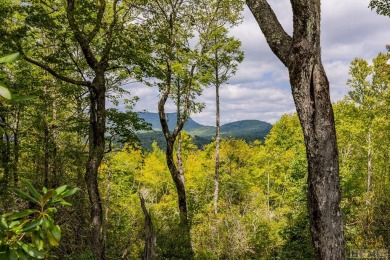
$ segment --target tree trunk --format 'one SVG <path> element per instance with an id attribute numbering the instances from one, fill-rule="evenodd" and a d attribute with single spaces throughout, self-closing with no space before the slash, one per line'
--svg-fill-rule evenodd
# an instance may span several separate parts
<path id="1" fill-rule="evenodd" d="M 49 131 L 47 122 L 47 117 L 45 118 L 44 127 L 44 143 L 43 147 L 44 151 L 44 186 L 48 188 L 49 188 L 49 147 Z"/>
<path id="2" fill-rule="evenodd" d="M 372 154 L 371 135 L 371 131 L 369 128 L 368 132 L 367 141 L 367 177 L 366 198 L 366 205 L 368 206 L 370 203 L 370 192 L 371 188 L 372 170 Z"/>
<path id="3" fill-rule="evenodd" d="M 191 243 L 190 228 L 190 224 L 188 220 L 188 212 L 187 207 L 186 194 L 184 182 L 184 176 L 181 174 L 174 161 L 174 143 L 185 122 L 177 120 L 177 125 L 172 134 L 170 133 L 168 125 L 164 107 L 169 94 L 169 89 L 165 90 L 162 95 L 159 101 L 158 105 L 159 115 L 160 121 L 164 135 L 167 144 L 166 151 L 166 159 L 167 165 L 176 188 L 178 196 L 178 201 L 180 221 L 179 227 L 181 232 L 177 235 L 181 237 L 177 241 L 181 241 L 181 245 L 177 248 L 181 248 L 181 252 L 173 252 L 180 258 L 184 257 L 187 259 L 193 258 L 193 251 Z"/>
<path id="4" fill-rule="evenodd" d="M 15 119 L 13 138 L 14 138 L 14 152 L 13 171 L 13 176 L 14 186 L 17 187 L 18 180 L 19 176 L 18 177 L 19 158 L 19 125 L 20 119 L 19 121 L 20 112 L 20 108 L 18 107 L 16 112 Z"/>
<path id="5" fill-rule="evenodd" d="M 92 248 L 95 258 L 100 260 L 105 259 L 105 246 L 103 242 L 103 219 L 102 204 L 99 191 L 97 178 L 98 174 L 98 170 L 104 155 L 105 139 L 104 140 L 105 126 L 105 97 L 106 91 L 104 75 L 99 75 L 97 74 L 89 90 L 90 94 L 90 112 L 89 135 L 89 155 L 86 167 L 86 172 L 85 179 L 91 206 L 91 226 Z"/>
<path id="6" fill-rule="evenodd" d="M 8 134 L 6 130 L 4 128 L 3 132 L 4 131 L 2 135 L 1 136 L 0 145 L 1 153 L 2 159 L 1 157 L 3 171 L 2 186 L 3 184 L 2 190 L 5 191 L 8 187 L 9 183 L 10 167 L 10 139 Z"/>
<path id="7" fill-rule="evenodd" d="M 329 83 L 322 65 L 320 47 L 320 0 L 292 0 L 294 29 L 293 37 L 288 35 L 280 24 L 266 0 L 247 0 L 248 5 L 254 15 L 272 50 L 284 64 L 288 68 L 294 101 L 303 131 L 308 163 L 308 208 L 310 216 L 311 235 L 317 259 L 345 259 L 345 245 L 343 232 L 342 217 L 340 207 L 340 198 L 338 154 L 334 118 L 329 93 Z"/>
<path id="8" fill-rule="evenodd" d="M 216 140 L 215 161 L 215 166 L 214 187 L 214 196 L 213 200 L 214 204 L 214 212 L 216 216 L 218 212 L 218 206 L 219 186 L 219 177 L 220 157 L 220 113 L 219 92 L 219 84 L 217 83 L 216 86 Z M 218 70 L 216 74 L 217 78 L 218 82 Z"/>
<path id="9" fill-rule="evenodd" d="M 141 205 L 145 218 L 145 240 L 144 255 L 143 259 L 146 260 L 154 260 L 156 257 L 155 251 L 156 245 L 156 236 L 153 225 L 151 217 L 146 207 L 144 197 L 140 194 L 139 194 Z"/>

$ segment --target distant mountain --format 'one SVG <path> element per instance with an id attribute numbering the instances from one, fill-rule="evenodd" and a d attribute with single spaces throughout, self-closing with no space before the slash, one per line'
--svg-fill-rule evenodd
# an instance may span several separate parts
<path id="1" fill-rule="evenodd" d="M 264 140 L 264 137 L 270 132 L 272 125 L 266 122 L 255 120 L 241 120 L 221 125 L 221 136 L 225 138 L 230 138 L 243 139 L 248 142 L 252 142 L 256 140 Z M 158 113 L 141 112 L 137 115 L 152 125 L 153 131 L 139 133 L 138 136 L 140 139 L 143 147 L 147 149 L 151 149 L 151 145 L 155 140 L 161 148 L 165 148 L 165 140 L 162 133 Z M 190 118 L 183 128 L 187 132 L 192 136 L 195 144 L 199 147 L 201 147 L 213 141 L 215 137 L 216 126 L 205 126 L 198 123 Z M 177 114 L 175 113 L 167 113 L 169 127 L 171 131 L 175 127 Z"/>
<path id="2" fill-rule="evenodd" d="M 138 115 L 139 117 L 144 119 L 144 120 L 152 125 L 153 130 L 157 131 L 161 131 L 161 126 L 158 113 L 143 112 L 139 112 Z M 203 127 L 204 126 L 196 122 L 190 118 L 184 127 L 184 130 L 189 131 L 199 128 Z M 169 129 L 173 129 L 176 125 L 177 117 L 177 113 L 166 113 L 166 117 L 167 115 Z"/>

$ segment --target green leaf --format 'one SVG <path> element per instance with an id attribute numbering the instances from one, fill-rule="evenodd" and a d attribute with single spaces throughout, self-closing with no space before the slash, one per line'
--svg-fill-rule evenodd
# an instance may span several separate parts
<path id="1" fill-rule="evenodd" d="M 26 193 L 16 188 L 14 189 L 17 194 L 20 198 L 25 199 L 29 201 L 34 203 L 39 204 L 39 201 L 32 197 Z"/>
<path id="2" fill-rule="evenodd" d="M 57 241 L 60 241 L 61 237 L 61 230 L 59 225 L 55 225 L 51 231 L 51 232 Z"/>
<path id="3" fill-rule="evenodd" d="M 18 260 L 18 257 L 16 249 L 10 249 L 9 258 L 9 260 Z"/>
<path id="4" fill-rule="evenodd" d="M 67 185 L 62 185 L 64 186 L 61 186 L 56 189 L 56 193 L 59 195 L 65 191 L 67 187 Z"/>
<path id="5" fill-rule="evenodd" d="M 22 181 L 22 182 L 37 200 L 41 200 L 41 196 L 42 197 L 39 193 L 29 181 L 25 180 Z"/>
<path id="6" fill-rule="evenodd" d="M 76 193 L 79 189 L 77 188 L 72 188 L 74 189 L 70 189 L 64 193 L 63 194 L 61 197 L 67 197 L 72 195 Z"/>
<path id="7" fill-rule="evenodd" d="M 66 206 L 72 206 L 72 204 L 64 200 L 60 200 L 62 201 L 59 201 L 59 204 Z"/>
<path id="8" fill-rule="evenodd" d="M 15 94 L 11 94 L 11 101 L 19 102 L 20 101 L 27 101 L 32 100 L 37 98 L 37 96 L 22 96 Z"/>
<path id="9" fill-rule="evenodd" d="M 14 228 L 14 227 L 19 225 L 24 221 L 20 220 L 16 220 L 11 222 L 10 221 L 9 228 Z"/>
<path id="10" fill-rule="evenodd" d="M 9 90 L 1 83 L 0 84 L 0 96 L 6 99 L 10 100 L 11 98 L 11 94 Z"/>
<path id="11" fill-rule="evenodd" d="M 4 216 L 2 215 L 0 215 L 0 230 L 7 230 L 8 228 L 8 224 Z"/>
<path id="12" fill-rule="evenodd" d="M 21 246 L 26 253 L 32 257 L 34 257 L 38 259 L 42 259 L 46 256 L 45 255 L 34 248 L 26 244 L 22 243 L 21 242 Z"/>
<path id="13" fill-rule="evenodd" d="M 14 53 L 0 58 L 0 63 L 11 63 L 15 61 L 20 57 L 20 53 L 16 52 L 18 53 Z"/>
<path id="14" fill-rule="evenodd" d="M 32 237 L 32 241 L 33 243 L 39 251 L 43 250 L 44 242 L 42 238 L 41 240 L 40 234 L 36 232 L 33 232 Z"/>
<path id="15" fill-rule="evenodd" d="M 43 221 L 43 219 L 41 218 L 39 218 L 37 219 L 33 221 L 32 221 L 24 226 L 21 230 L 22 232 L 26 232 L 36 228 L 37 226 L 42 225 Z"/>
<path id="16" fill-rule="evenodd" d="M 19 248 L 16 250 L 19 258 L 19 260 L 27 260 L 28 259 L 24 252 L 20 249 Z"/>
<path id="17" fill-rule="evenodd" d="M 54 225 L 53 221 L 46 216 L 47 217 L 43 217 L 43 222 L 45 229 L 52 229 Z"/>
<path id="18" fill-rule="evenodd" d="M 3 79 L 7 77 L 7 75 L 5 74 L 0 74 L 0 79 Z"/>
<path id="19" fill-rule="evenodd" d="M 6 215 L 7 218 L 12 220 L 14 219 L 23 218 L 37 212 L 39 212 L 38 210 L 32 209 L 28 209 L 24 210 L 21 210 L 23 211 L 7 214 Z"/>
<path id="20" fill-rule="evenodd" d="M 59 242 L 54 236 L 49 229 L 48 231 L 47 229 L 47 237 L 50 244 L 50 245 L 54 246 L 58 246 L 59 244 Z"/>
<path id="21" fill-rule="evenodd" d="M 43 195 L 40 201 L 42 205 L 46 204 L 47 201 L 52 197 L 56 195 L 56 191 L 52 189 L 51 189 L 47 191 L 46 194 Z"/>

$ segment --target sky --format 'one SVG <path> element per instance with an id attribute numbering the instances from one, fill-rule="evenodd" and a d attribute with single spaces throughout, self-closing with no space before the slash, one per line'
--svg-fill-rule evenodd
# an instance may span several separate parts
<path id="1" fill-rule="evenodd" d="M 284 114 L 290 114 L 295 112 L 287 70 L 284 66 L 271 51 L 258 25 L 249 9 L 245 6 L 243 23 L 232 30 L 231 34 L 241 40 L 246 59 L 239 65 L 235 76 L 230 79 L 229 84 L 222 86 L 220 90 L 221 124 L 239 120 L 254 119 L 274 123 Z M 390 18 L 379 15 L 368 8 L 369 0 L 325 0 L 320 2 L 322 9 L 321 34 L 322 60 L 330 83 L 331 98 L 333 102 L 341 99 L 347 94 L 349 89 L 346 82 L 349 77 L 348 72 L 351 61 L 357 57 L 371 61 L 378 53 L 386 51 L 385 45 L 390 43 Z M 140 98 L 135 107 L 137 111 L 157 112 L 158 93 L 157 89 L 134 84 L 127 88 L 132 94 Z M 210 87 L 204 90 L 198 101 L 206 104 L 202 112 L 191 116 L 197 122 L 206 125 L 215 125 L 215 88 Z M 292 14 L 290 0 L 268 0 L 287 33 L 292 34 Z M 171 103 L 166 106 L 166 112 L 174 112 L 174 107 Z"/>

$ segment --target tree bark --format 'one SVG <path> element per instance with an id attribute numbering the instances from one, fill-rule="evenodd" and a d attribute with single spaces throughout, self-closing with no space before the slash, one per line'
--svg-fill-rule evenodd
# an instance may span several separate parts
<path id="1" fill-rule="evenodd" d="M 254 15 L 272 50 L 284 64 L 288 68 L 293 97 L 304 136 L 308 165 L 308 208 L 310 216 L 311 235 L 317 259 L 346 259 L 340 200 L 339 173 L 338 154 L 334 118 L 329 93 L 329 83 L 321 61 L 320 40 L 320 0 L 292 0 L 294 30 L 292 38 L 285 32 L 266 0 L 246 0 L 248 5 Z"/>

